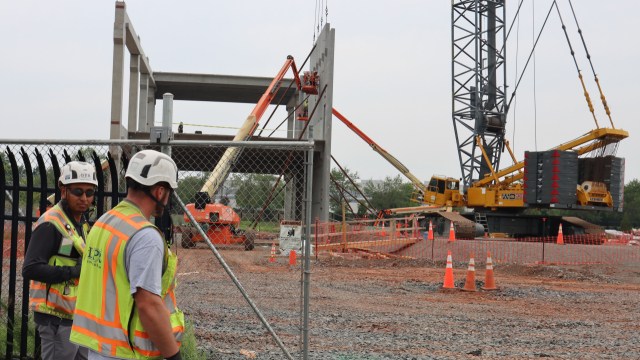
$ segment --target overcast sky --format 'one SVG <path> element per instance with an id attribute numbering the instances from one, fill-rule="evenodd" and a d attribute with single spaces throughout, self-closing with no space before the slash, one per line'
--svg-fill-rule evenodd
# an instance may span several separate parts
<path id="1" fill-rule="evenodd" d="M 426 181 L 434 174 L 461 177 L 451 117 L 451 10 L 449 1 L 332 1 L 328 1 L 328 20 L 336 32 L 334 107 L 402 162 L 418 177 Z M 0 62 L 0 138 L 108 139 L 109 131 L 115 1 L 0 1 L 2 40 Z M 266 76 L 274 77 L 290 53 L 301 63 L 312 47 L 316 1 L 129 1 L 126 8 L 154 71 Z M 595 126 L 590 114 L 555 10 L 551 15 L 536 51 L 536 108 L 534 104 L 533 62 L 529 67 L 518 90 L 517 103 L 508 116 L 507 138 L 514 141 L 516 157 L 521 160 L 524 150 L 535 150 L 537 126 L 537 150 L 544 150 L 584 134 Z M 617 155 L 627 158 L 626 181 L 639 177 L 640 143 L 636 138 L 640 132 L 638 103 L 640 99 L 640 44 L 637 27 L 640 1 L 609 1 L 573 0 L 574 6 L 616 127 L 630 131 L 630 138 L 622 142 Z M 378 179 L 398 173 L 335 118 L 332 153 L 341 163 L 358 172 L 363 179 Z M 548 0 L 524 0 L 519 26 L 515 26 L 508 43 L 508 85 L 514 89 L 516 61 L 520 72 L 532 47 L 534 27 L 536 36 L 552 1 Z M 177 101 L 174 105 L 174 120 L 188 123 L 223 126 L 240 126 L 254 105 Z M 567 0 L 560 0 L 559 4 L 601 126 L 608 124 Z M 507 0 L 508 24 L 512 20 L 519 1 Z M 206 133 L 233 133 L 233 130 L 187 127 L 186 131 L 202 130 Z M 162 104 L 159 100 L 156 111 L 159 122 Z M 275 119 L 282 119 L 287 115 L 280 109 Z M 125 92 L 124 124 L 127 111 Z M 511 162 L 504 156 L 502 166 Z"/>

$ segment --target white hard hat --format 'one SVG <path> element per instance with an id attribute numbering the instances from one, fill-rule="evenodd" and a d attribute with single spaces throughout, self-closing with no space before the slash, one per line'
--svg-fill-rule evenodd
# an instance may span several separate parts
<path id="1" fill-rule="evenodd" d="M 166 154 L 152 150 L 144 150 L 139 152 L 131 159 L 126 173 L 125 178 L 130 178 L 145 186 L 151 186 L 161 182 L 166 182 L 174 189 L 178 188 L 177 179 L 177 167 L 174 161 Z"/>
<path id="2" fill-rule="evenodd" d="M 82 183 L 91 184 L 95 186 L 98 186 L 95 170 L 94 166 L 86 162 L 73 161 L 66 164 L 62 169 L 61 175 L 59 180 L 63 185 L 78 184 Z"/>

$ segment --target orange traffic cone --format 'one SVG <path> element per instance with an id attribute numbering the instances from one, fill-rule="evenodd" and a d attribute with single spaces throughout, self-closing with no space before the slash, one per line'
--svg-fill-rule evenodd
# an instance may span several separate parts
<path id="1" fill-rule="evenodd" d="M 486 267 L 485 284 L 485 286 L 481 289 L 486 290 L 498 290 L 498 289 L 495 284 L 495 280 L 493 272 L 492 260 L 491 258 L 490 251 L 488 254 Z"/>
<path id="2" fill-rule="evenodd" d="M 275 253 L 276 249 L 275 251 L 275 243 L 273 243 L 269 260 L 269 262 L 276 262 Z"/>
<path id="3" fill-rule="evenodd" d="M 396 225 L 396 230 L 397 228 L 396 234 L 396 238 L 400 238 L 402 237 L 402 233 L 400 229 L 402 229 L 402 225 L 399 221 Z"/>
<path id="4" fill-rule="evenodd" d="M 297 265 L 297 263 L 296 252 L 292 250 L 293 251 L 290 251 L 289 261 L 289 265 Z"/>
<path id="5" fill-rule="evenodd" d="M 468 272 L 464 288 L 461 290 L 466 291 L 477 291 L 475 283 L 475 269 L 474 254 L 472 253 L 470 258 Z"/>
<path id="6" fill-rule="evenodd" d="M 487 239 L 488 238 L 488 234 L 486 231 L 484 234 L 484 238 Z"/>
<path id="7" fill-rule="evenodd" d="M 562 225 L 560 223 L 558 234 L 557 240 L 557 244 L 564 244 L 562 229 Z"/>
<path id="8" fill-rule="evenodd" d="M 451 242 L 455 241 L 455 235 L 453 222 L 451 222 L 450 229 L 449 241 Z"/>
<path id="9" fill-rule="evenodd" d="M 449 250 L 447 257 L 447 261 L 445 273 L 445 278 L 443 288 L 446 288 L 455 289 L 454 279 L 453 279 L 452 258 L 451 253 Z"/>
<path id="10" fill-rule="evenodd" d="M 428 234 L 428 238 L 429 240 L 433 240 L 434 238 L 432 223 L 430 220 Z"/>
<path id="11" fill-rule="evenodd" d="M 382 229 L 381 236 L 386 236 L 384 221 L 382 221 Z"/>

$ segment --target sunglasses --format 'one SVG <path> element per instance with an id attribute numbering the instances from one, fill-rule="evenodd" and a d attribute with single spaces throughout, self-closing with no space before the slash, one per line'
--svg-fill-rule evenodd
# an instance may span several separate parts
<path id="1" fill-rule="evenodd" d="M 83 189 L 79 188 L 76 188 L 72 189 L 68 189 L 68 191 L 72 194 L 77 197 L 81 197 L 85 193 L 87 197 L 93 197 L 95 193 L 95 190 L 93 189 L 89 189 L 85 191 Z"/>

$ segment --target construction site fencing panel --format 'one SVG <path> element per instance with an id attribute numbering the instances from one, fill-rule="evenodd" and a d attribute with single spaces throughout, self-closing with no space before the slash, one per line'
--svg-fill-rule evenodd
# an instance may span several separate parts
<path id="1" fill-rule="evenodd" d="M 425 259 L 433 261 L 445 261 L 450 250 L 454 261 L 467 262 L 472 255 L 480 262 L 490 253 L 494 263 L 511 263 L 527 265 L 546 264 L 564 264 L 568 265 L 589 264 L 611 264 L 640 263 L 640 246 L 632 236 L 614 236 L 603 234 L 563 235 L 562 245 L 558 243 L 558 237 L 525 238 L 519 239 L 506 238 L 502 239 L 484 238 L 451 240 L 447 237 L 436 236 L 432 239 L 428 239 L 428 232 L 416 226 L 412 218 L 399 218 L 358 223 L 324 222 L 316 221 L 312 232 L 313 238 L 312 242 L 316 248 L 318 256 L 329 256 L 352 259 Z"/>
<path id="2" fill-rule="evenodd" d="M 269 143 L 183 142 L 171 145 L 171 155 L 179 169 L 177 195 L 189 208 L 193 207 L 210 174 L 220 161 L 231 160 L 228 176 L 205 209 L 192 211 L 201 226 L 244 288 L 290 352 L 297 357 L 302 347 L 301 329 L 302 313 L 302 260 L 300 242 L 309 226 L 305 226 L 307 175 L 306 158 L 313 148 L 313 143 Z M 23 142 L 0 140 L 2 171 L 0 182 L 0 213 L 3 217 L 2 238 L 2 259 L 0 297 L 2 304 L 0 321 L 6 332 L 0 331 L 3 355 L 7 357 L 39 357 L 39 340 L 28 306 L 28 281 L 22 278 L 22 265 L 31 234 L 39 215 L 61 199 L 57 182 L 61 169 L 69 161 L 86 161 L 98 167 L 98 188 L 88 216 L 90 225 L 126 197 L 125 172 L 128 164 L 138 151 L 149 149 L 160 150 L 161 146 L 142 141 Z M 195 336 L 196 342 L 188 345 L 210 352 L 225 353 L 282 352 L 252 310 L 179 206 L 173 200 L 171 210 L 160 218 L 150 218 L 171 242 L 171 250 L 178 255 L 178 266 L 176 295 L 178 306 L 185 314 L 188 331 Z M 295 259 L 291 259 L 289 250 L 280 251 L 280 246 L 297 250 Z M 282 224 L 286 230 L 285 239 L 280 243 Z"/>

